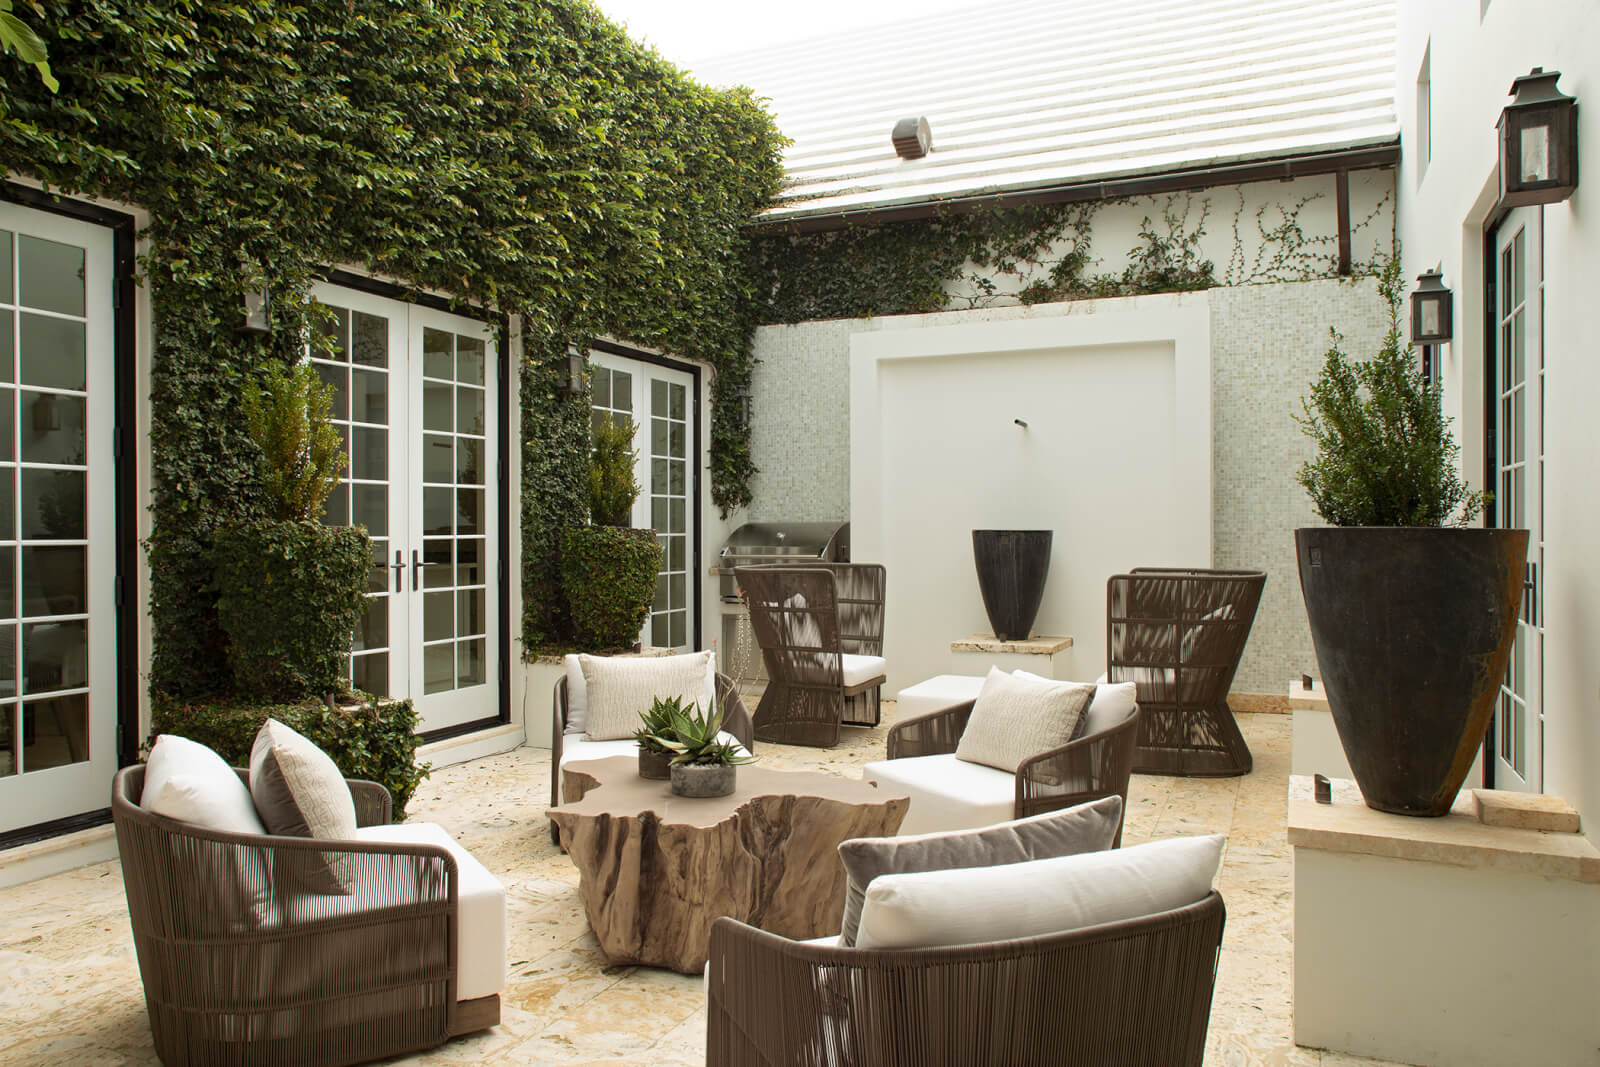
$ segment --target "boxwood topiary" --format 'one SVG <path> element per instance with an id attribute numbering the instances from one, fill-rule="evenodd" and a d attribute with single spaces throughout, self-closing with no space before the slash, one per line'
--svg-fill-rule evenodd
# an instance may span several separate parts
<path id="1" fill-rule="evenodd" d="M 363 529 L 327 527 L 313 521 L 257 521 L 228 524 L 218 529 L 212 549 L 219 624 L 229 637 L 228 656 L 237 692 L 268 703 L 299 701 L 341 691 L 345 686 L 345 660 L 355 628 L 365 607 L 371 564 L 371 545 Z"/>
<path id="2" fill-rule="evenodd" d="M 185 703 L 157 697 L 152 706 L 151 743 L 158 734 L 171 733 L 208 745 L 232 766 L 247 766 L 255 735 L 269 716 L 295 729 L 327 752 L 345 776 L 377 781 L 388 789 L 394 801 L 393 818 L 399 822 L 413 793 L 430 771 L 429 765 L 415 763 L 417 716 L 411 701 L 379 701 L 369 698 L 359 707 L 333 707 L 313 702 L 290 704 Z"/>
<path id="3" fill-rule="evenodd" d="M 595 652 L 633 647 L 649 611 L 664 553 L 652 531 L 603 526 L 573 527 L 564 532 L 562 543 L 562 574 L 570 620 L 578 646 Z"/>

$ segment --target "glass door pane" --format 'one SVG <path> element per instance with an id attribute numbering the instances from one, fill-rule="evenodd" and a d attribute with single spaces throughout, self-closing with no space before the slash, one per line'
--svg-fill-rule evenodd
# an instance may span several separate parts
<path id="1" fill-rule="evenodd" d="M 111 233 L 102 228 L 0 203 L 0 833 L 105 806 L 109 779 L 116 766 L 115 611 L 108 594 L 114 576 L 114 459 L 111 453 L 112 383 Z"/>
<path id="2" fill-rule="evenodd" d="M 691 639 L 689 622 L 690 596 L 689 496 L 692 482 L 689 448 L 689 383 L 654 376 L 650 382 L 649 491 L 652 526 L 663 549 L 663 562 L 649 619 L 650 645 L 688 651 Z"/>

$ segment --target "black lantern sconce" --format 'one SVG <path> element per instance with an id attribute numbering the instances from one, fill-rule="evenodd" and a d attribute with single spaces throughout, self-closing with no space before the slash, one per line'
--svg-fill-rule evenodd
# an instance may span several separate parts
<path id="1" fill-rule="evenodd" d="M 1440 270 L 1434 269 L 1418 276 L 1419 285 L 1411 295 L 1411 340 L 1413 344 L 1431 345 L 1451 341 L 1453 316 L 1453 292 L 1442 284 Z"/>
<path id="2" fill-rule="evenodd" d="M 36 436 L 42 436 L 47 433 L 60 430 L 62 425 L 57 396 L 46 393 L 37 396 L 32 405 L 32 424 Z"/>
<path id="3" fill-rule="evenodd" d="M 237 328 L 239 334 L 260 335 L 269 333 L 271 329 L 270 312 L 270 299 L 268 287 L 264 283 L 260 288 L 246 291 L 243 295 L 243 304 L 244 320 Z"/>
<path id="4" fill-rule="evenodd" d="M 748 387 L 742 387 L 733 394 L 734 416 L 739 426 L 746 428 L 750 427 L 753 411 L 753 399 Z"/>
<path id="5" fill-rule="evenodd" d="M 566 375 L 562 387 L 564 391 L 570 394 L 582 394 L 585 389 L 585 378 L 587 362 L 584 354 L 574 346 L 569 346 L 565 359 L 566 363 Z"/>
<path id="6" fill-rule="evenodd" d="M 1577 124 L 1576 100 L 1555 88 L 1560 71 L 1545 72 L 1536 66 L 1529 74 L 1515 79 L 1510 91 L 1514 100 L 1504 108 L 1498 122 L 1500 206 L 1505 208 L 1565 201 L 1578 185 Z"/>

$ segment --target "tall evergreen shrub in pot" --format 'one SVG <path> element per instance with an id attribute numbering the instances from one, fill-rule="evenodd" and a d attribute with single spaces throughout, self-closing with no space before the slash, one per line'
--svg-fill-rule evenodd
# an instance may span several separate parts
<path id="1" fill-rule="evenodd" d="M 594 420 L 589 478 L 591 525 L 568 528 L 562 538 L 562 579 L 573 636 L 579 647 L 595 651 L 619 650 L 635 646 L 652 602 L 663 553 L 652 529 L 628 529 L 633 505 L 641 489 L 633 474 L 637 453 L 632 443 L 633 423 L 625 417 L 608 416 Z"/>
<path id="2" fill-rule="evenodd" d="M 1523 580 L 1528 531 L 1466 527 L 1482 510 L 1488 497 L 1466 489 L 1457 472 L 1458 446 L 1450 433 L 1439 389 L 1424 381 L 1401 338 L 1402 280 L 1397 258 L 1378 279 L 1391 319 L 1382 349 L 1369 362 L 1353 362 L 1341 351 L 1338 333 L 1298 421 L 1319 450 L 1298 476 L 1328 526 L 1296 530 L 1298 565 L 1312 636 L 1335 725 L 1363 798 L 1375 809 L 1407 815 L 1436 816 L 1447 814 L 1482 742 L 1509 662 Z"/>
<path id="3" fill-rule="evenodd" d="M 325 500 L 336 484 L 345 460 L 338 431 L 329 423 L 331 388 L 323 386 L 309 363 L 290 368 L 273 363 L 260 386 L 252 387 L 243 398 L 251 436 L 262 453 L 261 476 L 269 511 L 264 517 L 225 524 L 216 534 L 213 559 L 218 619 L 229 640 L 229 659 L 238 693 L 263 702 L 292 702 L 344 690 L 344 663 L 363 608 L 371 571 L 370 542 L 362 529 L 324 526 L 318 519 Z"/>

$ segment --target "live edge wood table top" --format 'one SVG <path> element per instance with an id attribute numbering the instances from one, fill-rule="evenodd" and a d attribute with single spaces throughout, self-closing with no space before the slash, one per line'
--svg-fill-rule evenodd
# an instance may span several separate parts
<path id="1" fill-rule="evenodd" d="M 768 770 L 756 764 L 739 766 L 735 793 L 722 798 L 688 798 L 672 795 L 667 782 L 639 778 L 634 756 L 568 762 L 561 771 L 564 804 L 548 812 L 580 874 L 580 898 L 602 949 L 612 964 L 646 964 L 694 974 L 705 966 L 711 925 L 718 916 L 729 916 L 793 940 L 818 937 L 839 931 L 846 879 L 836 846 L 849 838 L 894 835 L 905 815 L 910 800 L 859 781 L 820 773 Z"/>

